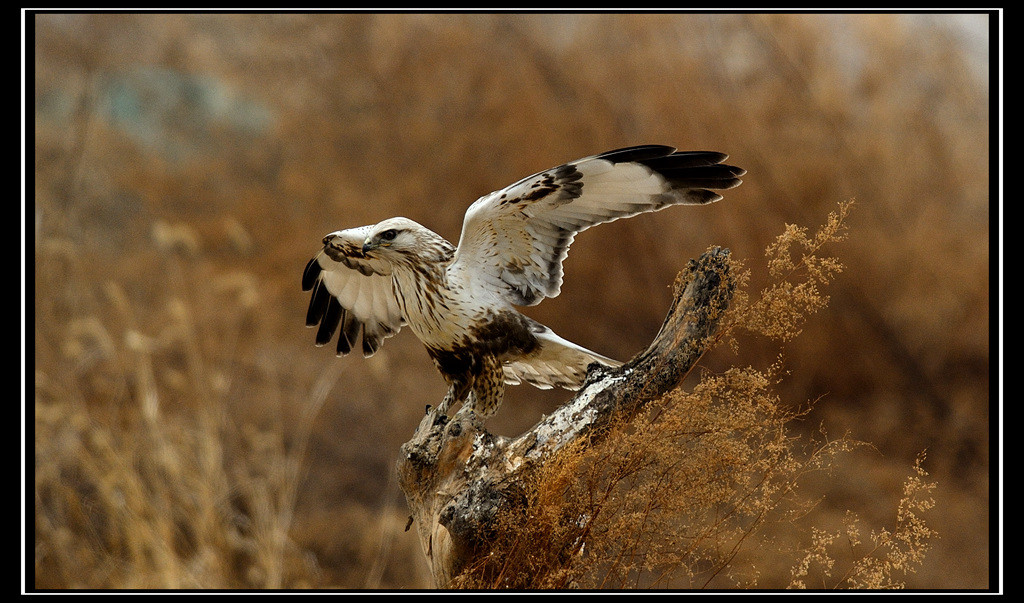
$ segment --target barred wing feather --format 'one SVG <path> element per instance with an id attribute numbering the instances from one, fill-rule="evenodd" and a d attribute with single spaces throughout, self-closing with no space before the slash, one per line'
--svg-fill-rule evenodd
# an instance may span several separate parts
<path id="1" fill-rule="evenodd" d="M 475 281 L 488 292 L 497 294 L 511 304 L 529 306 L 559 294 L 563 276 L 562 265 L 575 234 L 595 225 L 679 204 L 700 205 L 714 202 L 722 198 L 716 191 L 738 186 L 745 170 L 720 163 L 728 156 L 715 152 L 678 152 L 671 146 L 645 145 L 616 150 L 582 159 L 532 175 L 510 186 L 480 198 L 467 211 L 452 270 L 475 270 Z"/>

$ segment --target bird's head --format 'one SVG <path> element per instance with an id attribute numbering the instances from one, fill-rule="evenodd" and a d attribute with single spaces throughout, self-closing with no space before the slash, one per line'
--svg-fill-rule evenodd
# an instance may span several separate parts
<path id="1" fill-rule="evenodd" d="M 435 233 L 414 221 L 403 217 L 395 217 L 381 222 L 372 227 L 363 242 L 361 250 L 366 257 L 384 259 L 396 262 L 411 258 L 440 260 L 451 254 L 451 245 L 444 239 Z"/>

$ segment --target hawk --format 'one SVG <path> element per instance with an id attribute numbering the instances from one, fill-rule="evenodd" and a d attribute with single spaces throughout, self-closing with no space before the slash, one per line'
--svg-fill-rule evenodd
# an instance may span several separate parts
<path id="1" fill-rule="evenodd" d="M 532 306 L 559 294 L 563 278 L 562 264 L 575 235 L 591 226 L 676 205 L 705 205 L 723 198 L 716 191 L 738 186 L 745 170 L 722 163 L 728 155 L 707 151 L 681 152 L 670 146 L 644 145 L 619 149 L 573 161 L 533 175 L 478 199 L 466 211 L 458 246 L 410 219 L 397 216 L 372 225 L 331 232 L 322 239 L 323 247 L 305 266 L 302 288 L 312 292 L 305 324 L 316 328 L 316 345 L 327 345 L 338 330 L 337 355 L 346 355 L 356 346 L 360 333 L 363 356 L 372 356 L 386 339 L 407 325 L 425 346 L 449 389 L 436 411 L 445 415 L 454 403 L 461 403 L 483 417 L 491 416 L 501 404 L 505 384 L 528 383 L 540 388 L 579 389 L 592 362 L 611 367 L 621 363 L 563 339 L 547 327 L 517 311 L 515 306 Z"/>

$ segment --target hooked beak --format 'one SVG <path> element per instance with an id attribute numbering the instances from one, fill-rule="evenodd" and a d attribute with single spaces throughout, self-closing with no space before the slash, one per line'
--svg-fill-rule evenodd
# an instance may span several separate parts
<path id="1" fill-rule="evenodd" d="M 365 254 L 369 251 L 376 249 L 379 245 L 373 244 L 368 238 L 364 243 L 361 249 L 362 253 Z"/>

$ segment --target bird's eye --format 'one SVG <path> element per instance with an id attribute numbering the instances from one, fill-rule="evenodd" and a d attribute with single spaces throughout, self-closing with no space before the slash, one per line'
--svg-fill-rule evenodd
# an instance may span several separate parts
<path id="1" fill-rule="evenodd" d="M 379 238 L 384 241 L 390 241 L 394 240 L 397 235 L 397 231 L 393 229 L 389 229 L 380 233 Z"/>

